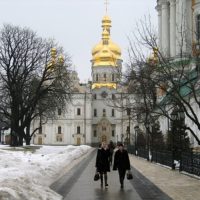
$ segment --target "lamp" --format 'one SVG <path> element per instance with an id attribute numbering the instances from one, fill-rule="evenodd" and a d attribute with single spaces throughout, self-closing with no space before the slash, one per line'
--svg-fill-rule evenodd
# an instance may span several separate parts
<path id="1" fill-rule="evenodd" d="M 171 115 L 171 119 L 174 121 L 178 120 L 178 116 L 179 118 L 178 113 L 178 108 L 177 107 L 172 111 Z"/>
<path id="2" fill-rule="evenodd" d="M 137 155 L 137 135 L 139 130 L 139 126 L 137 124 L 134 128 L 135 132 L 135 155 Z"/>

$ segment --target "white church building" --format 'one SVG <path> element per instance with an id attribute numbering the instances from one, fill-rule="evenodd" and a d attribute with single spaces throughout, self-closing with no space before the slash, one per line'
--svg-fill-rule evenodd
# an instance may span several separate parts
<path id="1" fill-rule="evenodd" d="M 40 144 L 63 145 L 70 144 L 79 145 L 81 144 L 96 145 L 103 141 L 109 142 L 111 140 L 114 142 L 120 141 L 124 142 L 128 137 L 130 140 L 130 135 L 133 129 L 130 124 L 130 117 L 126 111 L 123 111 L 112 106 L 112 100 L 116 99 L 126 104 L 125 94 L 126 95 L 126 86 L 121 86 L 119 82 L 122 64 L 121 51 L 120 47 L 112 41 L 110 32 L 111 26 L 111 20 L 108 16 L 104 16 L 102 20 L 102 38 L 98 44 L 93 47 L 92 52 L 91 66 L 92 74 L 92 81 L 86 84 L 80 84 L 77 72 L 72 72 L 72 79 L 74 82 L 74 88 L 72 96 L 72 101 L 68 104 L 65 112 L 59 109 L 54 119 L 47 121 L 34 136 L 33 141 L 34 144 Z M 38 121 L 35 121 L 32 125 L 33 130 L 38 127 Z"/>
<path id="2" fill-rule="evenodd" d="M 122 66 L 121 48 L 111 40 L 111 20 L 108 16 L 104 16 L 102 20 L 102 37 L 100 41 L 92 50 L 91 68 L 92 74 L 92 81 L 84 85 L 79 82 L 78 74 L 74 71 L 72 74 L 74 82 L 74 92 L 72 95 L 72 101 L 68 106 L 64 113 L 59 108 L 55 119 L 49 120 L 35 135 L 33 139 L 33 144 L 42 144 L 63 145 L 70 144 L 79 145 L 81 144 L 96 145 L 103 141 L 109 142 L 111 139 L 113 142 L 122 141 L 127 141 L 134 142 L 134 128 L 137 124 L 130 120 L 130 116 L 126 110 L 118 109 L 112 105 L 113 100 L 117 100 L 121 105 L 125 105 L 130 101 L 127 97 L 127 89 L 128 87 L 120 84 L 120 74 Z M 157 4 L 156 9 L 158 13 L 158 30 L 159 48 L 165 56 L 175 59 L 179 57 L 181 51 L 187 54 L 192 54 L 194 45 L 200 49 L 200 17 L 200 0 L 157 0 Z M 168 119 L 160 117 L 161 132 L 166 133 L 169 128 L 169 124 Z M 198 128 L 186 117 L 186 123 L 200 136 Z M 191 134 L 190 139 L 192 146 L 199 146 Z M 33 122 L 33 128 L 38 127 L 38 121 Z"/>

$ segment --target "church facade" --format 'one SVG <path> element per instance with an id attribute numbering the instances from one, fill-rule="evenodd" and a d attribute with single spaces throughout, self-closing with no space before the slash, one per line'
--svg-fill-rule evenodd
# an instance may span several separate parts
<path id="1" fill-rule="evenodd" d="M 79 145 L 83 144 L 96 145 L 103 141 L 109 142 L 111 139 L 113 142 L 122 141 L 131 141 L 131 133 L 133 129 L 130 122 L 130 115 L 127 111 L 122 109 L 122 107 L 117 109 L 113 103 L 116 99 L 121 105 L 126 104 L 127 99 L 125 98 L 126 94 L 126 86 L 120 85 L 120 76 L 122 65 L 121 50 L 119 46 L 112 41 L 110 32 L 111 28 L 111 18 L 107 15 L 102 18 L 102 36 L 101 40 L 92 50 L 91 68 L 92 72 L 92 81 L 85 84 L 80 84 L 77 72 L 73 71 L 71 75 L 72 77 L 74 88 L 72 96 L 72 100 L 67 106 L 66 110 L 63 111 L 59 108 L 54 119 L 48 120 L 46 124 L 44 124 L 34 136 L 33 141 L 34 144 L 40 144 L 63 145 L 70 144 Z M 33 130 L 39 125 L 37 119 L 32 125 Z"/>

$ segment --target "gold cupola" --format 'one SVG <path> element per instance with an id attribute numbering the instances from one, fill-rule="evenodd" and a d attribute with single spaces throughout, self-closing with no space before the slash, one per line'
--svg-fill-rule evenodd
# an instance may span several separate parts
<path id="1" fill-rule="evenodd" d="M 117 65 L 117 60 L 121 60 L 121 50 L 119 46 L 117 44 L 113 43 L 110 37 L 111 20 L 109 16 L 107 16 L 107 15 L 103 17 L 102 22 L 102 39 L 97 45 L 96 44 L 92 50 L 92 66 L 96 67 L 97 66 L 109 66 L 116 67 Z"/>

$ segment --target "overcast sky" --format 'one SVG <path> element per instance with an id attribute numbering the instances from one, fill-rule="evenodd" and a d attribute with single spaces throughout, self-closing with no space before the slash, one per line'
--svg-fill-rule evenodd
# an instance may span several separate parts
<path id="1" fill-rule="evenodd" d="M 73 64 L 75 65 L 75 69 L 78 71 L 80 80 L 84 82 L 91 78 L 91 51 L 94 45 L 100 41 L 101 37 L 101 22 L 102 18 L 105 14 L 105 0 L 0 0 L 0 26 L 5 23 L 10 23 L 14 25 L 26 26 L 37 32 L 41 36 L 47 38 L 53 38 L 71 55 Z M 109 0 L 108 10 L 108 14 L 111 18 L 112 22 L 111 36 L 113 41 L 119 45 L 122 49 L 122 58 L 126 64 L 127 58 L 128 41 L 127 37 L 133 31 L 137 21 L 146 15 L 150 14 L 152 20 L 155 25 L 157 24 L 157 14 L 155 8 L 156 4 L 156 0 Z"/>

